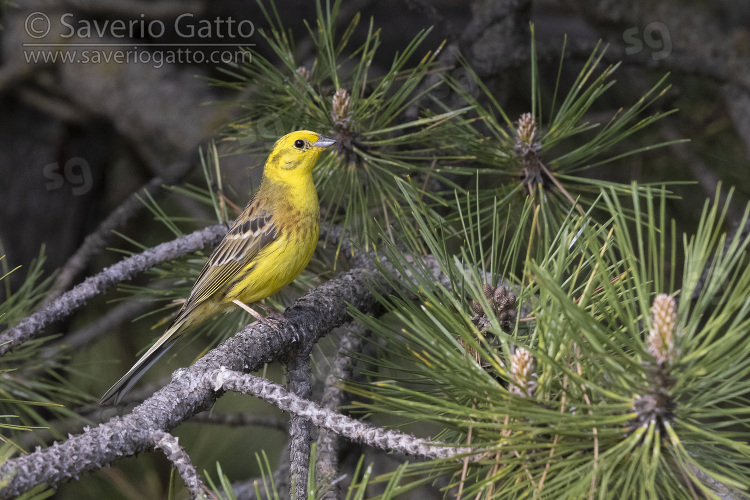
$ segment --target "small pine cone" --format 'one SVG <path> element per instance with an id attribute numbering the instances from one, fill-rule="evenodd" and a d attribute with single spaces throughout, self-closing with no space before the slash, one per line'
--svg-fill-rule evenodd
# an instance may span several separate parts
<path id="1" fill-rule="evenodd" d="M 501 328 L 505 331 L 510 331 L 513 327 L 517 315 L 515 310 L 513 309 L 516 303 L 516 299 L 515 295 L 509 292 L 506 286 L 502 285 L 494 287 L 485 282 L 482 286 L 483 294 L 488 301 L 492 312 L 496 314 L 500 323 Z M 486 318 L 489 311 L 485 311 L 480 303 L 476 301 L 472 301 L 472 310 L 474 314 L 472 321 L 479 329 L 480 319 L 483 319 L 482 324 L 489 328 L 490 323 Z"/>
<path id="2" fill-rule="evenodd" d="M 530 113 L 523 113 L 518 121 L 517 134 L 515 148 L 517 153 L 523 156 L 525 156 L 532 152 L 536 153 L 541 149 L 541 145 L 537 140 L 537 133 L 538 131 L 535 117 Z"/>
<path id="3" fill-rule="evenodd" d="M 495 306 L 498 313 L 498 317 L 500 321 L 500 326 L 504 331 L 508 331 L 512 330 L 517 314 L 514 308 L 516 301 L 516 296 L 512 293 L 504 286 L 499 286 L 495 294 Z"/>
<path id="4" fill-rule="evenodd" d="M 303 66 L 301 66 L 296 69 L 296 73 L 301 76 L 304 80 L 309 82 L 310 81 L 311 73 L 309 69 Z"/>
<path id="5" fill-rule="evenodd" d="M 491 328 L 493 326 L 487 317 L 488 316 L 482 315 L 479 315 L 475 316 L 476 320 L 475 324 L 478 330 L 481 331 L 485 331 Z"/>
<path id="6" fill-rule="evenodd" d="M 525 113 L 520 116 L 518 121 L 518 125 L 517 134 L 519 139 L 527 143 L 531 143 L 535 139 L 536 133 L 536 121 L 534 116 L 530 113 Z"/>
<path id="7" fill-rule="evenodd" d="M 659 294 L 654 300 L 652 308 L 652 327 L 648 336 L 648 349 L 650 354 L 656 359 L 657 363 L 661 364 L 665 363 L 672 364 L 675 356 L 674 336 L 674 332 L 676 320 L 676 303 L 674 298 L 667 294 Z"/>
<path id="8" fill-rule="evenodd" d="M 472 301 L 472 308 L 473 312 L 477 315 L 483 315 L 484 313 L 483 309 L 480 303 L 476 301 Z"/>
<path id="9" fill-rule="evenodd" d="M 507 309 L 498 315 L 499 322 L 501 327 L 503 331 L 510 332 L 513 328 L 516 322 L 517 312 L 513 309 Z"/>
<path id="10" fill-rule="evenodd" d="M 509 390 L 513 394 L 529 397 L 533 394 L 536 384 L 533 379 L 534 373 L 534 358 L 528 350 L 521 348 L 517 348 L 511 357 L 511 373 L 512 383 Z"/>
<path id="11" fill-rule="evenodd" d="M 504 296 L 499 300 L 497 300 L 497 304 L 498 310 L 506 310 L 511 309 L 515 306 L 516 302 L 516 297 L 513 293 L 509 293 Z"/>
<path id="12" fill-rule="evenodd" d="M 332 108 L 331 115 L 335 125 L 344 126 L 348 125 L 350 119 L 349 110 L 350 95 L 346 89 L 340 88 L 335 93 L 332 99 Z"/>

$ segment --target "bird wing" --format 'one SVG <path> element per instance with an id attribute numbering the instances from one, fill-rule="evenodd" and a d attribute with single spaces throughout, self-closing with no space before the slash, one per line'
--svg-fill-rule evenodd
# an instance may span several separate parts
<path id="1" fill-rule="evenodd" d="M 216 293 L 230 286 L 245 267 L 249 266 L 263 248 L 275 240 L 278 235 L 278 227 L 274 222 L 271 212 L 260 209 L 258 203 L 252 203 L 235 222 L 208 260 L 194 286 L 186 302 L 172 325 L 136 363 L 101 399 L 102 404 L 115 396 L 115 403 L 119 403 L 123 396 L 156 361 L 169 349 L 182 334 L 181 330 L 188 317 L 189 313 Z"/>
<path id="2" fill-rule="evenodd" d="M 220 290 L 228 288 L 243 269 L 251 264 L 261 250 L 278 238 L 278 227 L 273 218 L 273 214 L 269 211 L 260 209 L 258 203 L 252 203 L 233 225 L 209 258 L 197 280 L 179 316 L 182 317 Z"/>

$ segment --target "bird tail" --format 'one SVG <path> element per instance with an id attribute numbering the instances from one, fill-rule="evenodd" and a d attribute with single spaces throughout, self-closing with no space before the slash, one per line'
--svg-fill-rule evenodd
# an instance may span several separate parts
<path id="1" fill-rule="evenodd" d="M 104 394 L 100 400 L 100 404 L 104 404 L 115 396 L 114 404 L 118 404 L 124 396 L 146 372 L 150 367 L 160 359 L 182 334 L 182 329 L 185 325 L 186 321 L 186 315 L 182 315 L 154 344 L 135 364 L 127 373 Z"/>

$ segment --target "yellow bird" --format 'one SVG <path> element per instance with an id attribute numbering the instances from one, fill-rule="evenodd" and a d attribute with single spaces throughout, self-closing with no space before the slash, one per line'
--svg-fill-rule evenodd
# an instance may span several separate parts
<path id="1" fill-rule="evenodd" d="M 316 247 L 319 233 L 319 203 L 312 177 L 312 169 L 323 150 L 336 142 L 311 131 L 297 131 L 284 136 L 276 142 L 265 164 L 263 176 L 259 189 L 209 258 L 182 308 L 171 326 L 119 381 L 105 393 L 100 402 L 104 403 L 114 397 L 116 404 L 148 369 L 182 336 L 186 329 L 200 323 L 208 317 L 236 304 L 257 317 L 257 313 L 246 305 L 268 297 L 295 279 L 307 265 Z"/>

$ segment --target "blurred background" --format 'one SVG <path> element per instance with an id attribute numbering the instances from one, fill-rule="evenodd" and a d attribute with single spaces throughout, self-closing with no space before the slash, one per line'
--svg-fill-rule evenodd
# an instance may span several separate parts
<path id="1" fill-rule="evenodd" d="M 242 93 L 216 84 L 216 80 L 233 81 L 227 61 L 245 58 L 240 48 L 248 46 L 272 58 L 258 31 L 264 28 L 264 16 L 255 2 L 230 0 L 18 1 L 0 0 L 0 202 L 0 254 L 7 269 L 23 266 L 5 285 L 12 288 L 22 283 L 25 269 L 44 252 L 47 275 L 64 266 L 101 222 L 144 186 L 164 210 L 210 224 L 216 221 L 211 210 L 161 186 L 184 183 L 204 185 L 199 151 L 216 139 L 225 183 L 244 204 L 257 180 L 265 157 L 239 152 L 223 126 L 242 115 L 247 97 Z M 619 147 L 626 150 L 667 141 L 690 140 L 611 163 L 583 175 L 620 182 L 686 182 L 670 188 L 686 201 L 671 203 L 672 215 L 682 230 L 691 231 L 706 198 L 713 196 L 719 184 L 737 189 L 728 222 L 737 225 L 750 194 L 750 2 L 673 0 L 623 2 L 583 0 L 555 1 L 352 0 L 342 3 L 342 29 L 358 11 L 364 20 L 354 34 L 352 47 L 364 40 L 370 17 L 381 31 L 382 45 L 372 66 L 373 75 L 387 71 L 393 57 L 422 29 L 434 27 L 417 56 L 437 48 L 443 40 L 461 52 L 513 118 L 529 110 L 529 21 L 534 23 L 542 80 L 555 84 L 561 50 L 567 34 L 563 84 L 568 86 L 599 40 L 609 45 L 605 61 L 623 63 L 615 75 L 617 84 L 601 99 L 589 121 L 599 121 L 633 102 L 668 71 L 671 88 L 654 110 L 680 109 Z M 214 435 L 211 427 L 188 423 L 176 431 L 200 471 L 221 459 L 226 473 L 238 478 L 255 459 L 243 441 L 252 440 L 254 449 L 266 448 L 273 464 L 285 439 L 282 432 L 237 428 Z M 112 320 L 111 337 L 100 338 L 75 352 L 74 361 L 83 373 L 78 383 L 95 395 L 116 379 L 94 380 L 88 368 L 97 364 L 104 373 L 123 372 L 154 333 L 151 319 L 130 324 L 131 318 L 148 310 L 147 303 Z M 94 478 L 62 487 L 59 498 L 96 498 L 113 481 L 121 491 L 107 498 L 159 498 L 170 466 L 159 454 L 149 454 L 96 473 Z M 139 251 L 127 237 L 148 246 L 173 238 L 148 210 L 135 208 L 116 229 L 125 237 L 111 234 L 105 246 L 128 251 Z M 295 34 L 298 61 L 313 56 L 304 20 L 316 17 L 313 1 L 288 1 L 277 3 L 280 20 Z M 114 300 L 125 295 L 113 290 L 66 321 L 52 326 L 49 334 L 77 331 L 119 304 Z M 106 249 L 67 277 L 69 286 L 119 260 L 122 253 Z M 219 403 L 224 411 L 254 411 L 248 404 L 225 397 Z M 196 353 L 157 369 L 152 381 L 191 361 Z M 452 60 L 444 59 L 444 71 L 460 76 Z M 450 106 L 454 97 L 446 90 L 442 96 Z M 62 59 L 75 51 L 75 61 Z"/>

